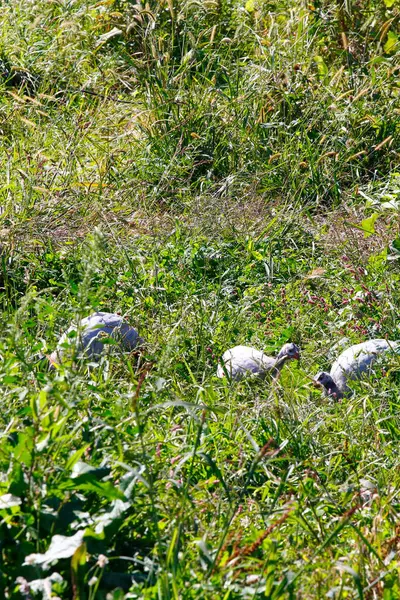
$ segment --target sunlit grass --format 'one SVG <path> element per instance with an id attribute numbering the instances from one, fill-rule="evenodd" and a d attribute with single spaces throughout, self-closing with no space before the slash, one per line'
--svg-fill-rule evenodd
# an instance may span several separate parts
<path id="1" fill-rule="evenodd" d="M 0 19 L 1 88 L 0 129 L 3 151 L 0 155 L 2 324 L 0 348 L 2 411 L 0 417 L 0 592 L 5 598 L 44 597 L 43 586 L 52 587 L 52 597 L 80 600 L 135 598 L 331 598 L 398 599 L 399 382 L 396 356 L 376 378 L 354 384 L 354 395 L 337 403 L 323 396 L 309 381 L 320 369 L 329 369 L 339 347 L 375 337 L 400 338 L 398 315 L 399 298 L 398 145 L 399 141 L 397 7 L 370 1 L 353 6 L 273 2 L 150 2 L 144 6 L 127 2 L 11 2 L 2 8 Z M 49 373 L 45 357 L 71 322 L 98 309 L 124 313 L 146 341 L 142 356 L 104 356 L 97 366 L 65 364 Z M 286 366 L 277 382 L 242 381 L 234 385 L 215 376 L 223 351 L 237 344 L 252 345 L 274 355 L 288 339 L 302 347 L 301 362 Z M 62 536 L 63 556 L 55 553 L 55 536 Z"/>

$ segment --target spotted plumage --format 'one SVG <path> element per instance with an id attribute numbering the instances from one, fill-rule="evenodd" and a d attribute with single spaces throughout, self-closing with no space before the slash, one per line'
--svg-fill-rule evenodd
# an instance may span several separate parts
<path id="1" fill-rule="evenodd" d="M 118 350 L 131 351 L 144 341 L 139 337 L 138 333 L 124 318 L 117 314 L 102 312 L 97 312 L 72 325 L 61 337 L 56 349 L 49 358 L 51 365 L 58 364 L 62 361 L 66 354 L 72 350 L 76 357 L 85 356 L 91 359 L 96 359 L 103 353 L 106 347 L 120 348 Z M 117 343 L 115 345 L 104 343 L 111 338 Z"/>

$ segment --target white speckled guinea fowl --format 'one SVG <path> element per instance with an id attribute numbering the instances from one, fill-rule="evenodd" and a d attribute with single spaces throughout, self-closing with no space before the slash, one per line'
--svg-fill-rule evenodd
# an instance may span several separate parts
<path id="1" fill-rule="evenodd" d="M 252 374 L 263 379 L 269 373 L 276 377 L 287 360 L 300 358 L 300 351 L 297 345 L 292 343 L 287 343 L 281 349 L 276 358 L 267 356 L 264 352 L 250 347 L 240 345 L 226 351 L 222 356 L 223 364 L 218 366 L 217 372 L 217 376 L 221 378 L 227 374 L 230 379 L 239 380 L 246 374 Z"/>
<path id="2" fill-rule="evenodd" d="M 347 380 L 354 380 L 359 379 L 363 376 L 369 376 L 376 360 L 385 353 L 394 352 L 400 347 L 400 342 L 393 341 L 382 339 L 373 339 L 362 343 L 354 345 L 342 352 L 332 365 L 330 373 L 322 372 L 318 373 L 314 380 L 317 385 L 322 385 L 325 389 L 326 393 L 340 399 L 346 394 L 351 393 L 351 391 L 347 384 Z"/>
<path id="3" fill-rule="evenodd" d="M 131 351 L 136 347 L 143 342 L 134 328 L 128 324 L 124 318 L 117 314 L 102 312 L 96 312 L 73 325 L 62 335 L 58 343 L 56 350 L 50 355 L 49 360 L 52 365 L 60 363 L 68 350 L 68 346 L 74 346 L 74 350 L 77 355 L 82 354 L 89 358 L 93 359 L 97 358 L 103 353 L 105 346 L 104 342 L 106 338 L 112 338 L 118 343 L 117 346 L 120 350 Z M 71 336 L 71 332 L 76 332 L 76 337 Z"/>

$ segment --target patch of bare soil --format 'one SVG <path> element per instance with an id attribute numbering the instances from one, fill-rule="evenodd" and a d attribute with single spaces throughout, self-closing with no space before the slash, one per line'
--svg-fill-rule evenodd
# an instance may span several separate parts
<path id="1" fill-rule="evenodd" d="M 332 211 L 313 215 L 289 203 L 285 205 L 280 198 L 272 198 L 258 194 L 254 186 L 245 185 L 231 190 L 228 183 L 214 194 L 201 194 L 191 199 L 182 212 L 182 204 L 178 204 L 175 211 L 173 202 L 166 206 L 146 206 L 146 198 L 123 198 L 102 196 L 101 200 L 94 194 L 90 197 L 58 197 L 53 204 L 48 203 L 43 209 L 33 214 L 30 219 L 0 231 L 0 241 L 9 246 L 41 247 L 51 242 L 56 248 L 68 244 L 80 243 L 98 227 L 106 237 L 123 244 L 132 239 L 147 237 L 156 239 L 166 239 L 180 226 L 188 232 L 195 231 L 210 239 L 224 237 L 232 238 L 245 235 L 257 236 L 280 231 L 282 223 L 291 223 L 296 230 L 296 223 L 311 234 L 317 244 L 325 248 L 328 253 L 344 252 L 356 262 L 366 262 L 371 254 L 379 253 L 400 235 L 400 220 L 394 212 L 380 215 L 375 223 L 375 233 L 367 237 L 361 229 L 361 221 L 371 215 L 361 207 L 344 205 Z"/>
<path id="2" fill-rule="evenodd" d="M 375 233 L 368 235 L 362 230 L 361 222 L 369 216 L 362 207 L 353 206 L 348 208 L 342 207 L 325 215 L 317 216 L 312 220 L 308 221 L 307 229 L 318 239 L 320 244 L 330 253 L 338 249 L 342 250 L 356 261 L 365 263 L 372 254 L 377 254 L 389 246 L 392 241 L 400 235 L 400 219 L 394 212 L 380 215 L 374 225 Z"/>

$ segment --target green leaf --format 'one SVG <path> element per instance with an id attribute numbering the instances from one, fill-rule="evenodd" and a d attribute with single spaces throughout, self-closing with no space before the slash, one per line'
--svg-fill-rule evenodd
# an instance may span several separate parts
<path id="1" fill-rule="evenodd" d="M 255 11 L 255 0 L 247 0 L 246 4 L 245 5 L 245 10 L 250 13 Z"/>
<path id="2" fill-rule="evenodd" d="M 390 54 L 394 53 L 397 48 L 398 44 L 398 35 L 394 32 L 390 30 L 387 35 L 387 40 L 384 46 L 384 50 L 386 54 Z"/>
<path id="3" fill-rule="evenodd" d="M 361 222 L 361 228 L 364 232 L 364 237 L 367 238 L 371 235 L 375 233 L 375 231 L 374 224 L 379 216 L 378 212 L 373 214 L 369 218 L 365 219 Z"/>
<path id="4" fill-rule="evenodd" d="M 387 8 L 390 8 L 395 5 L 395 4 L 397 0 L 384 0 L 384 2 Z"/>
<path id="5" fill-rule="evenodd" d="M 202 457 L 208 464 L 210 467 L 213 473 L 219 481 L 223 487 L 226 493 L 228 500 L 230 500 L 230 492 L 228 486 L 227 486 L 223 476 L 222 473 L 217 465 L 209 454 L 202 452 L 198 452 L 198 456 Z"/>
<path id="6" fill-rule="evenodd" d="M 84 590 L 84 572 L 83 568 L 86 563 L 87 553 L 86 548 L 86 544 L 82 543 L 75 551 L 72 557 L 71 562 L 71 566 L 73 587 L 75 591 L 74 600 L 84 600 L 86 597 Z"/>
<path id="7" fill-rule="evenodd" d="M 34 436 L 35 434 L 33 428 L 27 427 L 24 433 L 18 433 L 18 442 L 15 448 L 13 453 L 16 460 L 23 464 L 27 466 L 31 466 L 33 460 L 34 444 Z"/>
<path id="8" fill-rule="evenodd" d="M 5 375 L 2 380 L 3 384 L 10 384 L 17 383 L 19 379 L 18 376 L 10 375 Z"/>
<path id="9" fill-rule="evenodd" d="M 60 487 L 65 490 L 80 490 L 88 492 L 93 492 L 97 494 L 101 497 L 110 500 L 126 500 L 126 498 L 121 490 L 115 486 L 111 481 L 101 481 L 110 474 L 110 467 L 93 467 L 82 461 L 78 461 L 73 466 L 70 479 L 63 483 Z"/>
<path id="10" fill-rule="evenodd" d="M 8 492 L 14 495 L 23 497 L 26 493 L 29 486 L 25 479 L 23 470 L 20 463 L 19 465 L 18 461 L 13 467 L 11 474 L 11 477 L 9 477 L 10 484 L 8 490 Z"/>
<path id="11" fill-rule="evenodd" d="M 393 240 L 391 244 L 392 248 L 397 252 L 400 253 L 400 238 L 397 238 Z"/>
<path id="12" fill-rule="evenodd" d="M 67 490 L 78 490 L 96 493 L 99 497 L 111 500 L 119 499 L 126 500 L 126 499 L 123 493 L 109 481 L 105 482 L 99 481 L 94 478 L 89 481 L 84 474 L 82 481 L 80 478 L 70 480 L 61 485 L 60 484 L 60 489 Z"/>
<path id="13" fill-rule="evenodd" d="M 67 471 L 71 470 L 90 446 L 90 444 L 87 444 L 79 449 L 74 453 L 71 455 L 67 462 L 65 466 L 65 470 Z"/>
<path id="14" fill-rule="evenodd" d="M 38 408 L 36 398 L 32 396 L 30 400 L 30 407 L 32 412 L 32 416 L 35 421 L 36 421 L 39 419 Z"/>
<path id="15" fill-rule="evenodd" d="M 204 537 L 201 539 L 197 541 L 197 546 L 201 560 L 209 567 L 214 565 L 214 559 L 212 555 L 209 547 Z"/>
<path id="16" fill-rule="evenodd" d="M 374 269 L 379 269 L 383 268 L 387 261 L 388 255 L 388 250 L 386 247 L 382 252 L 375 254 L 370 255 L 369 259 L 368 260 L 368 264 Z"/>
<path id="17" fill-rule="evenodd" d="M 314 60 L 317 66 L 318 72 L 321 77 L 325 77 L 328 73 L 329 71 L 327 66 L 322 57 L 323 56 L 316 56 Z"/>
<path id="18" fill-rule="evenodd" d="M 46 408 L 47 402 L 47 393 L 45 390 L 41 390 L 39 394 L 38 401 L 38 405 L 41 411 L 42 411 Z"/>

